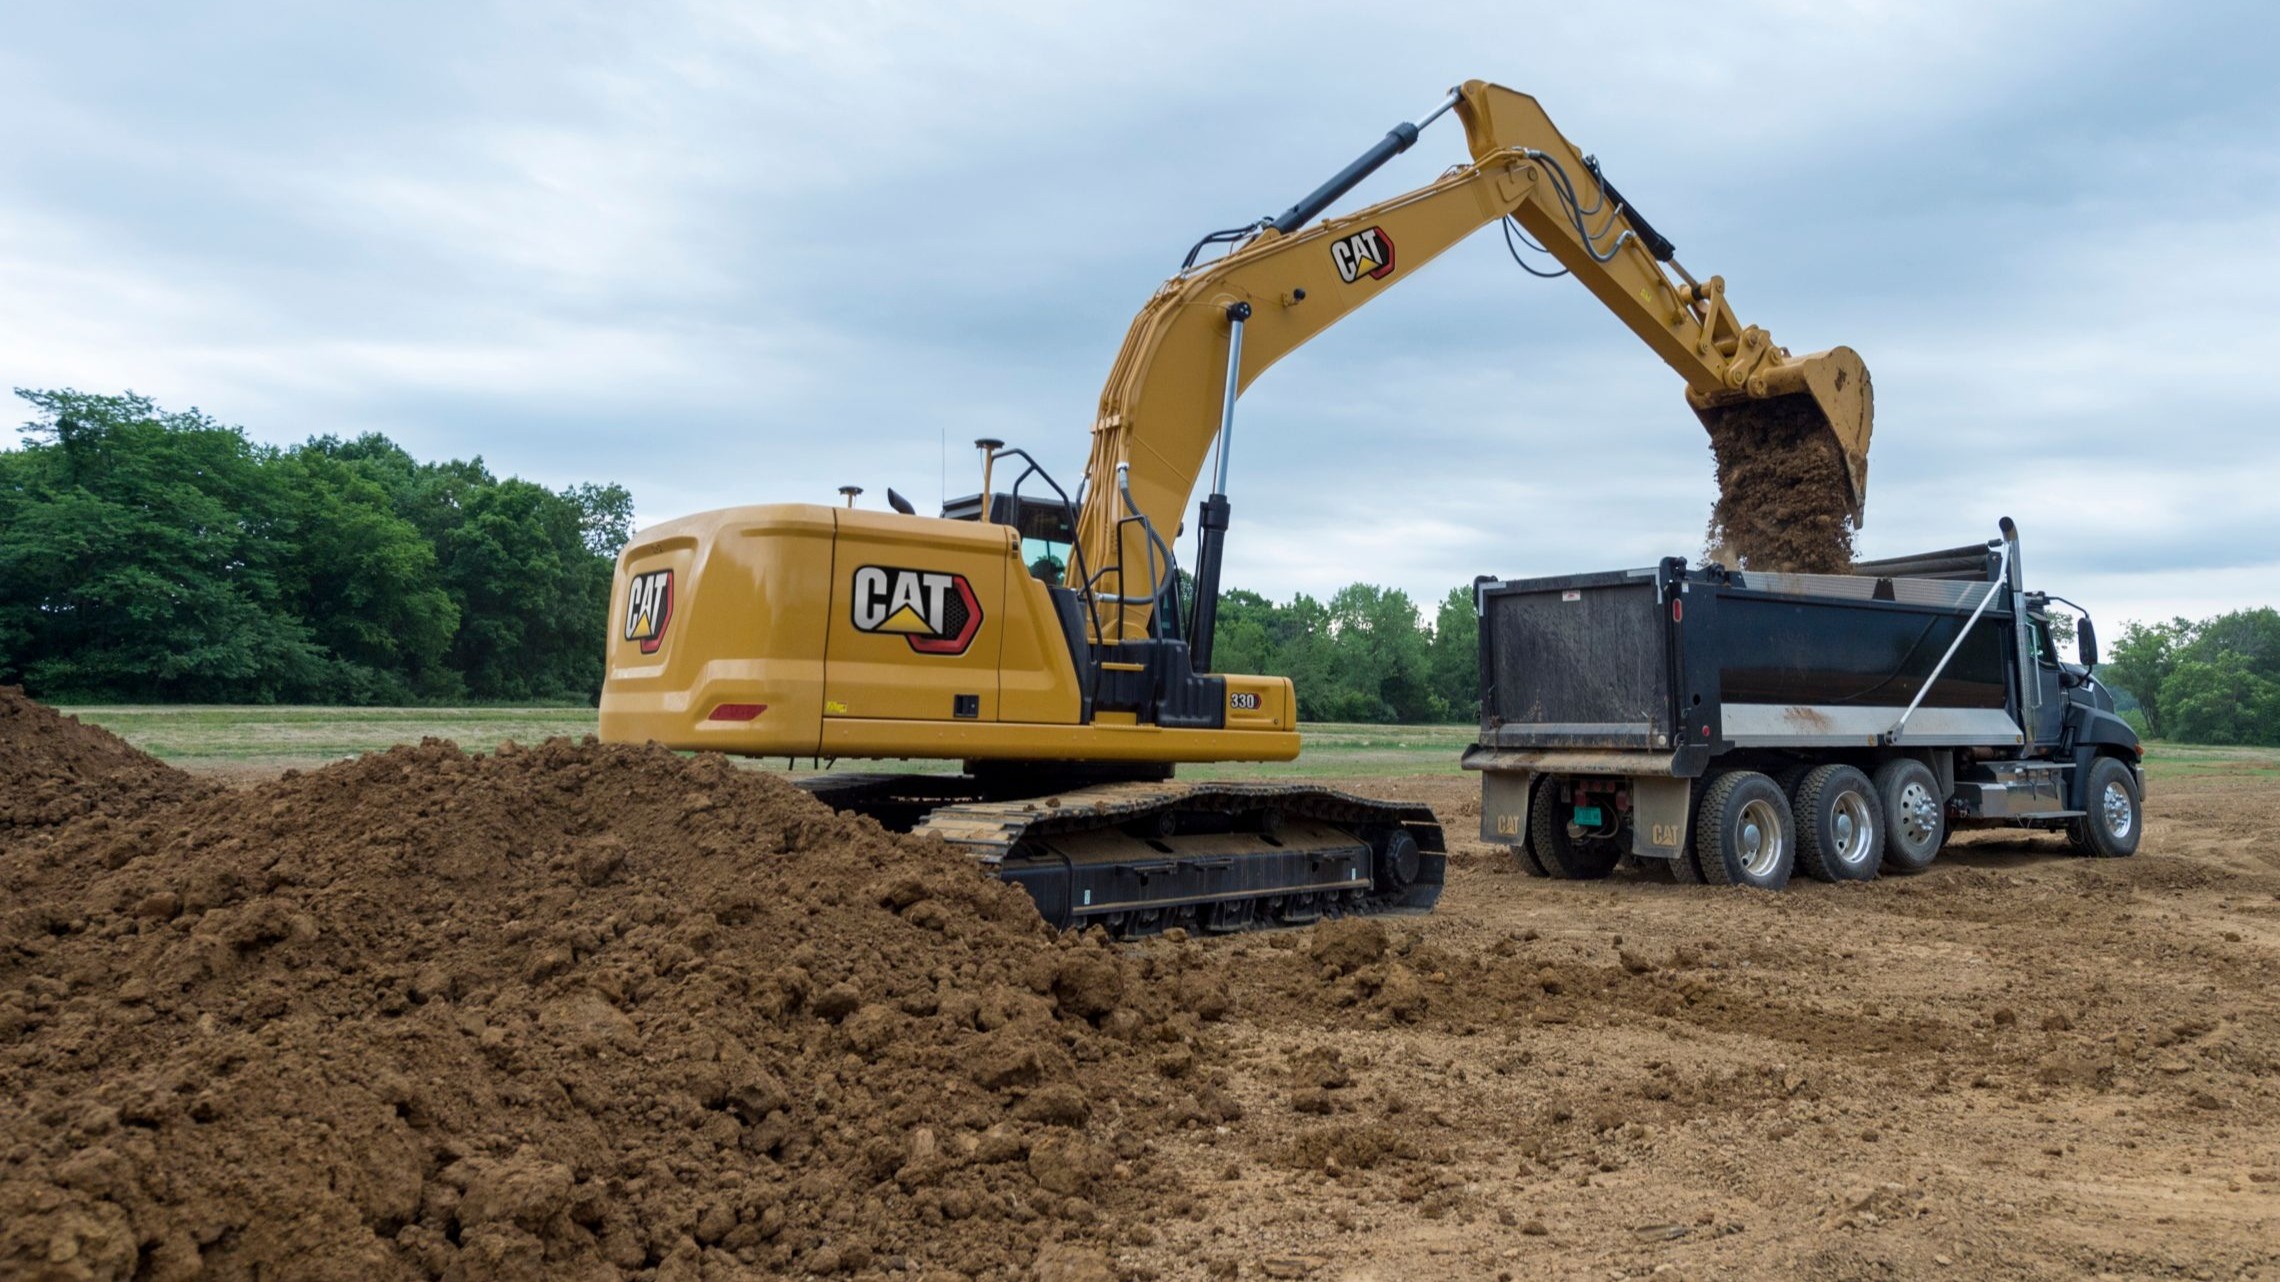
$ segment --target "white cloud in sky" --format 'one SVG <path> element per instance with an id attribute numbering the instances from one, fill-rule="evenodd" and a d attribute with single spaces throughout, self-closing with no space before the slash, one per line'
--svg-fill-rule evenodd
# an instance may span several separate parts
<path id="1" fill-rule="evenodd" d="M 2114 618 L 2205 612 L 2280 599 L 2280 319 L 2280 96 L 2268 69 L 2280 22 L 2265 5 L 2104 3 L 1463 4 L 1364 6 L 709 3 L 537 4 L 9 6 L 0 70 L 13 90 L 0 137 L 0 375 L 14 386 L 139 390 L 173 406 L 195 404 L 270 441 L 381 430 L 422 456 L 471 455 L 548 484 L 620 479 L 649 519 L 746 501 L 829 500 L 842 482 L 930 501 L 978 481 L 968 441 L 987 434 L 1027 445 L 1073 487 L 1094 403 L 1129 319 L 1197 234 L 1281 208 L 1460 77 L 1482 75 L 1534 93 L 1703 273 L 1724 273 L 1741 314 L 1799 351 L 1849 343 L 1876 372 L 1879 409 L 1865 547 L 1872 555 L 1976 540 L 2013 514 L 2044 583 Z M 1674 377 L 1574 284 L 1525 278 L 1491 233 L 1460 248 L 1260 379 L 1240 406 L 1228 581 L 1279 596 L 1371 579 L 1429 601 L 1476 574 L 1600 569 L 1696 550 L 1711 491 L 1707 449 Z M 1444 124 L 1349 200 L 1390 196 L 1463 158 L 1460 132 Z"/>

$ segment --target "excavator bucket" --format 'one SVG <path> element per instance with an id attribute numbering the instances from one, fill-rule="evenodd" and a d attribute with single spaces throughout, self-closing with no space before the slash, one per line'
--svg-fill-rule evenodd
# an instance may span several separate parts
<path id="1" fill-rule="evenodd" d="M 1753 374 L 1742 389 L 1705 398 L 1688 396 L 1697 414 L 1711 434 L 1724 471 L 1729 447 L 1764 451 L 1792 449 L 1805 452 L 1794 472 L 1800 484 L 1818 476 L 1831 476 L 1839 493 L 1832 496 L 1855 529 L 1863 525 L 1868 454 L 1873 422 L 1873 391 L 1866 365 L 1852 349 L 1842 346 L 1804 356 L 1783 358 Z M 1836 467 L 1818 466 L 1814 453 L 1826 448 Z"/>

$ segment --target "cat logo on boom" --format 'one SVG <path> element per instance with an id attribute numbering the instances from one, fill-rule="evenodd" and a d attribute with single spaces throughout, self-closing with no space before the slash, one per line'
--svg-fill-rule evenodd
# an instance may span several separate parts
<path id="1" fill-rule="evenodd" d="M 954 656 L 965 654 L 983 622 L 983 611 L 966 577 L 946 572 L 864 565 L 855 571 L 852 583 L 852 622 L 860 632 L 904 635 L 913 651 L 923 654 Z"/>
<path id="2" fill-rule="evenodd" d="M 1341 279 L 1350 284 L 1365 276 L 1373 280 L 1386 278 L 1395 268 L 1394 245 L 1390 238 L 1381 228 L 1375 226 L 1346 236 L 1332 243 L 1330 252 Z"/>

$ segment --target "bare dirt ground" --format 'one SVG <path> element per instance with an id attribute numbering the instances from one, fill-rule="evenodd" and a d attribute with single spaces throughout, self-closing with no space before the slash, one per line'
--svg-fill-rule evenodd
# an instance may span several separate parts
<path id="1" fill-rule="evenodd" d="M 2142 853 L 2111 863 L 2074 858 L 2056 836 L 1963 835 L 1928 875 L 1841 887 L 1800 882 L 1780 896 L 1680 886 L 1632 877 L 1589 885 L 1523 877 L 1478 838 L 1471 779 L 1351 780 L 1348 787 L 1427 799 L 1449 825 L 1454 869 L 1436 915 L 1389 922 L 1390 958 L 1423 993 L 1421 1006 L 1360 998 L 1340 959 L 1301 935 L 1207 943 L 1236 973 L 1231 1049 L 1242 1122 L 1179 1142 L 1184 1159 L 1223 1178 L 1191 1215 L 1133 1229 L 1125 1259 L 1167 1277 L 1478 1278 L 2280 1278 L 2280 786 L 2239 775 L 2157 783 Z"/>
<path id="2" fill-rule="evenodd" d="M 884 833 L 724 761 L 563 741 L 476 757 L 436 743 L 276 777 L 197 781 L 18 700 L 0 767 L 21 806 L 0 815 L 0 1278 L 533 1278 L 666 1282 L 841 1276 L 873 1282 L 1172 1282 L 1189 1279 L 2280 1278 L 2280 781 L 2259 761 L 2156 782 L 2143 852 L 2128 861 L 2079 860 L 2055 837 L 1966 836 L 1926 876 L 1759 895 L 1623 876 L 1595 885 L 1530 880 L 1478 840 L 1475 782 L 1466 776 L 1352 778 L 1345 787 L 1433 803 L 1451 834 L 1452 874 L 1437 913 L 1201 941 L 1172 936 L 1124 947 L 1051 933 L 947 846 Z"/>

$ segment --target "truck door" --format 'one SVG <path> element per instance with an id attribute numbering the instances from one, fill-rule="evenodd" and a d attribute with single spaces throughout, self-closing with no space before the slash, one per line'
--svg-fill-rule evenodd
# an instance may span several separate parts
<path id="1" fill-rule="evenodd" d="M 2061 669 L 2046 617 L 2029 614 L 2028 619 L 2028 649 L 2031 657 L 2021 677 L 2034 684 L 2036 698 L 2032 725 L 2028 727 L 2031 742 L 2039 747 L 2056 744 L 2061 733 L 2067 705 L 2060 686 Z"/>

